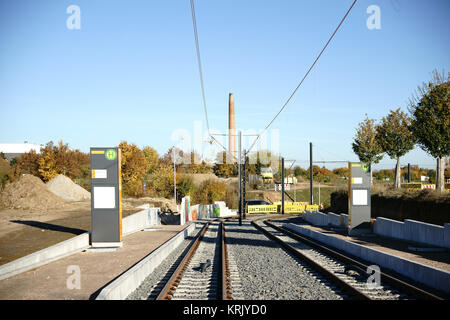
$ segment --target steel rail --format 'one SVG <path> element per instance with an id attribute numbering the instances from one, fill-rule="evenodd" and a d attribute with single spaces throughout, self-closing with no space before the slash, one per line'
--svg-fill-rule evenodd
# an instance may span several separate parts
<path id="1" fill-rule="evenodd" d="M 271 239 L 275 241 L 279 244 L 289 252 L 301 260 L 308 264 L 322 275 L 332 282 L 338 284 L 339 287 L 352 296 L 359 300 L 371 300 L 371 298 L 362 292 L 335 275 L 334 273 L 328 270 L 307 256 L 303 254 L 290 245 L 286 243 L 256 223 L 257 222 L 252 221 L 252 225 L 258 230 L 264 234 Z"/>
<path id="2" fill-rule="evenodd" d="M 269 221 L 264 221 L 265 224 L 290 237 L 298 241 L 303 242 L 312 247 L 336 259 L 349 265 L 361 273 L 365 273 L 369 265 L 367 265 L 350 257 L 331 249 L 322 245 L 317 242 L 300 235 L 285 228 L 277 226 L 270 222 L 271 218 Z M 408 283 L 383 272 L 380 272 L 380 280 L 398 289 L 419 299 L 428 300 L 443 300 L 445 299 Z"/>
<path id="3" fill-rule="evenodd" d="M 221 268 L 221 272 L 222 282 L 221 280 L 222 287 L 221 296 L 222 300 L 231 300 L 232 298 L 230 278 L 230 274 L 228 260 L 228 256 L 226 243 L 225 232 L 225 224 L 223 221 L 221 224 L 221 251 L 222 259 Z"/>

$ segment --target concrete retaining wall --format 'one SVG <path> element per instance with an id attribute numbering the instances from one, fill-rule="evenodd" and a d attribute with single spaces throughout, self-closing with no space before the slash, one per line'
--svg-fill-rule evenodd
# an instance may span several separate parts
<path id="1" fill-rule="evenodd" d="M 341 216 L 337 214 L 330 212 L 328 214 L 328 224 L 333 226 L 337 226 L 337 227 L 341 226 Z"/>
<path id="2" fill-rule="evenodd" d="M 416 281 L 448 293 L 450 292 L 450 273 L 446 271 L 418 263 L 377 250 L 335 237 L 296 225 L 288 223 L 283 225 L 287 228 L 302 235 L 306 236 L 319 241 L 331 247 L 341 250 L 377 265 L 383 268 L 389 269 L 394 271 Z"/>
<path id="3" fill-rule="evenodd" d="M 375 219 L 373 232 L 378 235 L 386 237 L 394 238 L 403 240 L 405 239 L 404 234 L 404 223 L 398 221 L 380 217 L 376 219 Z"/>
<path id="4" fill-rule="evenodd" d="M 340 214 L 341 218 L 341 226 L 344 227 L 348 227 L 348 214 L 344 214 L 342 213 Z"/>
<path id="5" fill-rule="evenodd" d="M 142 230 L 150 226 L 155 225 L 160 225 L 160 219 L 158 215 L 159 208 L 150 208 L 148 204 L 137 208 L 143 208 L 145 209 L 122 219 L 122 232 L 123 236 Z"/>
<path id="6" fill-rule="evenodd" d="M 417 221 L 407 219 L 403 222 L 398 221 L 381 217 L 374 219 L 373 232 L 378 235 L 386 237 L 428 245 L 446 248 L 450 248 L 450 223 L 446 223 L 444 227 Z M 338 215 L 334 213 L 325 214 L 318 212 L 307 212 L 302 215 L 306 221 L 316 226 L 325 226 L 329 225 L 334 226 L 347 227 L 348 223 L 348 214 L 342 214 Z"/>
<path id="7" fill-rule="evenodd" d="M 96 299 L 99 300 L 123 300 L 130 294 L 138 288 L 145 279 L 179 244 L 195 230 L 195 223 L 192 223 L 182 231 L 148 255 L 126 272 L 120 276 L 100 292 Z"/>
<path id="8" fill-rule="evenodd" d="M 0 266 L 0 280 L 7 278 L 12 276 L 35 268 L 56 260 L 81 251 L 89 247 L 90 247 L 89 236 L 89 232 L 87 232 L 49 247 L 10 262 L 4 265 Z"/>
<path id="9" fill-rule="evenodd" d="M 306 210 L 302 215 L 305 220 L 313 225 L 318 226 L 326 226 L 330 225 L 340 227 L 347 227 L 348 219 L 348 215 L 344 214 L 339 215 L 334 213 L 322 213 L 318 211 L 311 212 Z"/>
<path id="10" fill-rule="evenodd" d="M 411 241 L 428 244 L 440 247 L 444 247 L 444 227 L 436 225 L 430 224 L 408 219 L 404 220 L 404 234 L 405 240 Z"/>
<path id="11" fill-rule="evenodd" d="M 450 248 L 450 223 L 445 223 L 444 226 L 444 245 L 446 248 Z"/>
<path id="12" fill-rule="evenodd" d="M 422 244 L 446 248 L 450 248 L 450 224 L 445 224 L 444 227 L 417 221 L 407 219 L 403 222 L 380 217 L 375 219 L 374 226 L 374 233 L 383 236 L 401 240 L 414 242 Z"/>
<path id="13" fill-rule="evenodd" d="M 123 236 L 127 235 L 140 230 L 144 229 L 147 225 L 148 219 L 148 215 L 147 210 L 143 210 L 131 215 L 126 217 L 122 219 L 122 232 Z"/>
<path id="14" fill-rule="evenodd" d="M 306 212 L 306 213 L 305 217 L 308 222 L 316 226 L 327 226 L 328 224 L 328 215 L 323 213 L 317 212 Z"/>

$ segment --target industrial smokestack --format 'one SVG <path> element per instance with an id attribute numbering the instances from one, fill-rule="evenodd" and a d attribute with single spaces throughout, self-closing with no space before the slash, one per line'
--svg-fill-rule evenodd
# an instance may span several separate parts
<path id="1" fill-rule="evenodd" d="M 235 126 L 234 105 L 234 98 L 233 93 L 230 93 L 229 96 L 229 143 L 228 148 L 229 146 L 229 152 L 234 156 L 236 156 L 235 150 Z M 234 162 L 233 157 L 231 160 Z"/>

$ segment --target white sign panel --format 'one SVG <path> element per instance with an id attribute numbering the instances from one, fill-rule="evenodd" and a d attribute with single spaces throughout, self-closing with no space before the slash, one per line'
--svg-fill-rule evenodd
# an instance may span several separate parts
<path id="1" fill-rule="evenodd" d="M 94 196 L 94 208 L 99 209 L 112 209 L 116 207 L 115 200 L 115 187 L 95 187 L 93 188 Z"/>
<path id="2" fill-rule="evenodd" d="M 353 205 L 368 205 L 368 195 L 367 190 L 353 190 L 352 197 Z"/>
<path id="3" fill-rule="evenodd" d="M 275 191 L 282 190 L 282 185 L 280 184 L 275 184 Z M 288 190 L 290 190 L 290 184 L 284 184 L 285 191 Z"/>
<path id="4" fill-rule="evenodd" d="M 105 169 L 94 169 L 96 170 L 92 170 L 94 171 L 93 178 L 98 179 L 96 178 L 102 179 L 106 179 L 107 177 L 107 170 Z"/>

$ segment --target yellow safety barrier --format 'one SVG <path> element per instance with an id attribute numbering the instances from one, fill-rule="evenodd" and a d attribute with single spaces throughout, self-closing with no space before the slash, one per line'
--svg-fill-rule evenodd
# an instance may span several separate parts
<path id="1" fill-rule="evenodd" d="M 319 211 L 319 205 L 310 205 L 304 204 L 305 202 L 296 203 L 288 202 L 290 203 L 285 203 L 284 209 L 285 213 L 301 213 L 305 211 Z M 276 203 L 272 205 L 249 205 L 247 208 L 247 213 L 281 213 L 281 202 L 278 204 Z"/>
<path id="2" fill-rule="evenodd" d="M 305 205 L 289 204 L 290 205 L 285 205 L 284 209 L 285 211 L 285 213 L 299 213 L 304 212 L 306 207 Z M 280 210 L 281 212 L 281 207 Z"/>
<path id="3" fill-rule="evenodd" d="M 313 211 L 317 211 L 319 210 L 319 206 L 317 205 L 307 205 L 305 210 L 308 211 L 312 212 Z"/>
<path id="4" fill-rule="evenodd" d="M 285 201 L 285 206 L 290 205 L 304 205 L 304 206 L 308 205 L 308 202 L 295 202 Z M 272 204 L 276 205 L 281 205 L 281 201 L 277 201 Z"/>
<path id="5" fill-rule="evenodd" d="M 249 205 L 247 208 L 247 212 L 250 213 L 277 213 L 277 205 Z"/>

